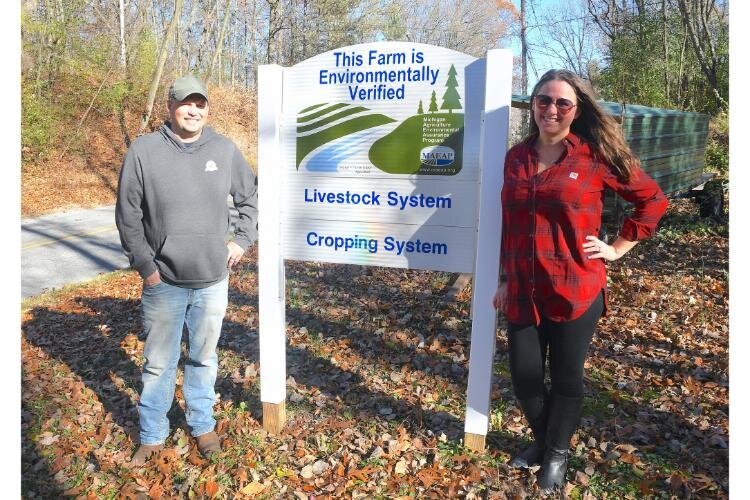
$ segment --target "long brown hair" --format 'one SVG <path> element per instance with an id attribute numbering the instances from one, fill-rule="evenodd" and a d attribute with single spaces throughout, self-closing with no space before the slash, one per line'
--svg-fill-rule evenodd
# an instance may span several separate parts
<path id="1" fill-rule="evenodd" d="M 587 142 L 594 151 L 612 170 L 621 180 L 628 182 L 633 174 L 634 168 L 640 167 L 640 160 L 634 155 L 625 141 L 621 128 L 614 118 L 603 110 L 596 100 L 593 90 L 587 82 L 571 71 L 562 69 L 554 69 L 546 72 L 532 89 L 531 103 L 542 86 L 549 81 L 557 80 L 566 82 L 574 89 L 578 102 L 578 108 L 580 115 L 571 123 L 571 131 Z M 540 131 L 534 119 L 532 108 L 530 123 L 530 132 L 529 137 L 537 135 Z"/>

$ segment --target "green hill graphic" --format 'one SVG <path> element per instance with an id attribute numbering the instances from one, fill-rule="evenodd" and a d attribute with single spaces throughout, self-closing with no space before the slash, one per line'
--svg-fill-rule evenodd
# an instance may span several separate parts
<path id="1" fill-rule="evenodd" d="M 303 109 L 298 116 L 297 122 L 296 165 L 297 169 L 308 154 L 317 148 L 327 143 L 353 133 L 396 121 L 389 117 L 382 114 L 361 114 L 370 111 L 368 108 L 341 103 L 320 103 Z M 348 117 L 352 117 L 334 125 L 329 124 Z"/>
<path id="2" fill-rule="evenodd" d="M 457 113 L 431 113 L 409 117 L 389 134 L 373 143 L 369 152 L 369 159 L 376 167 L 385 172 L 395 174 L 454 175 L 461 171 L 462 157 L 464 115 Z M 423 164 L 420 155 L 422 149 L 430 146 L 446 146 L 454 151 L 455 155 L 453 163 L 448 166 L 436 166 Z"/>

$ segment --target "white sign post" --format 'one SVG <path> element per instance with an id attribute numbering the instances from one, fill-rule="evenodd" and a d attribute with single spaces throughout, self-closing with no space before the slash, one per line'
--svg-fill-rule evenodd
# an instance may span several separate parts
<path id="1" fill-rule="evenodd" d="M 512 66 L 512 57 L 509 51 L 489 51 L 486 60 L 486 86 L 484 90 L 484 116 L 480 147 L 481 183 L 480 187 L 477 244 L 471 313 L 472 323 L 465 425 L 465 444 L 473 450 L 484 450 L 486 433 L 489 427 L 490 400 L 496 330 L 496 313 L 491 301 L 498 284 L 501 231 L 502 225 L 500 195 L 503 183 L 503 166 L 507 143 L 511 101 L 511 80 L 508 72 Z"/>
<path id="2" fill-rule="evenodd" d="M 491 304 L 499 268 L 500 216 L 499 198 L 510 108 L 512 61 L 510 50 L 493 50 L 482 60 L 447 49 L 416 43 L 382 42 L 345 47 L 321 54 L 290 68 L 263 66 L 259 67 L 258 147 L 259 209 L 259 279 L 261 394 L 264 410 L 264 428 L 277 433 L 284 425 L 285 377 L 284 258 L 302 260 L 474 273 L 473 319 L 466 427 L 468 446 L 482 445 L 487 431 L 496 317 Z"/>
<path id="3" fill-rule="evenodd" d="M 279 433 L 285 424 L 286 378 L 285 291 L 284 266 L 281 245 L 282 214 L 279 194 L 283 188 L 283 178 L 278 173 L 281 157 L 280 121 L 282 114 L 282 98 L 283 68 L 277 65 L 259 66 L 258 75 L 259 99 L 258 104 L 258 150 L 259 214 L 258 218 L 259 240 L 258 244 L 259 278 L 259 335 L 261 374 L 260 381 L 260 395 L 263 406 L 263 426 L 270 433 Z"/>

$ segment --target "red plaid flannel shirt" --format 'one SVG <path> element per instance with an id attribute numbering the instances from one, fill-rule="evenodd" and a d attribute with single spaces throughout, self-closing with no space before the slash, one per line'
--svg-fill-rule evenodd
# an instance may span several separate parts
<path id="1" fill-rule="evenodd" d="M 566 149 L 561 158 L 548 169 L 537 175 L 538 155 L 533 147 L 534 137 L 511 148 L 506 155 L 504 170 L 504 183 L 501 196 L 503 210 L 502 215 L 501 268 L 507 279 L 507 320 L 517 324 L 539 324 L 542 316 L 557 322 L 574 320 L 585 312 L 599 293 L 606 290 L 606 267 L 603 259 L 588 259 L 582 248 L 586 235 L 599 236 L 604 190 L 608 187 L 636 206 L 633 215 L 625 220 L 619 235 L 630 241 L 642 240 L 654 235 L 657 224 L 667 207 L 667 200 L 656 182 L 639 169 L 633 172 L 629 183 L 621 182 L 606 164 L 596 159 L 589 146 L 572 132 L 564 140 Z"/>

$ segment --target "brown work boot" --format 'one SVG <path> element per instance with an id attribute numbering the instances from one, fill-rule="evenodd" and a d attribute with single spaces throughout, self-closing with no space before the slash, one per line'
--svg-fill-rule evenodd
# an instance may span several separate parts
<path id="1" fill-rule="evenodd" d="M 204 457 L 208 458 L 212 454 L 216 452 L 220 452 L 221 448 L 220 441 L 218 435 L 213 431 L 209 432 L 198 436 L 196 436 L 197 445 L 199 450 Z"/>
<path id="2" fill-rule="evenodd" d="M 159 444 L 157 445 L 141 445 L 131 458 L 130 462 L 131 466 L 141 466 L 145 464 L 151 457 L 158 454 L 163 448 L 163 444 Z"/>

